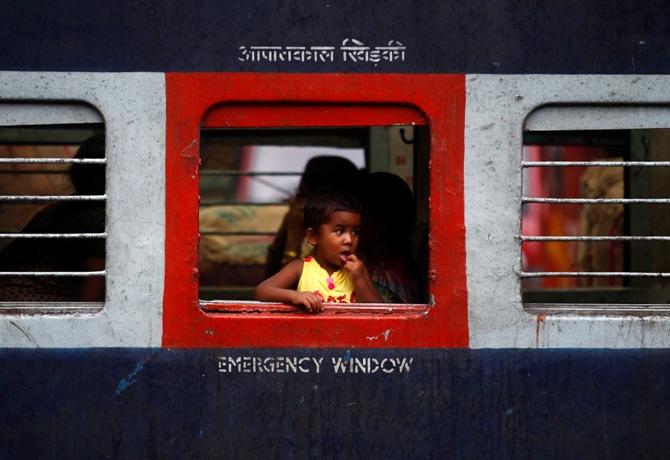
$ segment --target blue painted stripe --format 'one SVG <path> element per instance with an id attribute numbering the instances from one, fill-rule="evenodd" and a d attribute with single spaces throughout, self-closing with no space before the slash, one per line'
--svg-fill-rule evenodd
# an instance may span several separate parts
<path id="1" fill-rule="evenodd" d="M 83 0 L 61 0 L 57 2 L 25 0 L 0 2 L 0 70 L 154 71 L 373 72 L 500 73 L 670 73 L 670 62 L 665 56 L 670 44 L 670 36 L 667 32 L 667 3 L 661 0 L 617 1 L 605 0 L 569 0 L 540 2 L 529 0 L 444 0 L 365 2 L 356 0 L 271 2 L 258 0 L 184 2 L 177 0 L 150 2 L 127 0 L 91 2 Z M 406 62 L 372 64 L 344 62 L 340 59 L 325 63 L 248 63 L 239 61 L 238 47 L 257 45 L 292 46 L 341 46 L 343 39 L 357 39 L 371 46 L 385 45 L 391 40 L 398 40 L 408 48 Z"/>
<path id="2" fill-rule="evenodd" d="M 364 458 L 631 458 L 643 452 L 647 458 L 663 458 L 670 448 L 670 350 L 223 350 L 93 349 L 61 350 L 9 350 L 0 350 L 0 458 L 10 458 Z M 379 363 L 390 358 L 407 360 L 408 368 L 402 372 L 337 373 L 334 363 Z M 303 358 L 303 371 L 275 372 L 286 357 L 297 363 Z M 323 360 L 318 374 L 314 360 Z"/>

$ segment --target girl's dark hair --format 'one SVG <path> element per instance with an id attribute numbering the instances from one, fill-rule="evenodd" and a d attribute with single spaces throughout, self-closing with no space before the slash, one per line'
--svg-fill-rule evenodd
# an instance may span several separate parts
<path id="1" fill-rule="evenodd" d="M 321 225 L 327 222 L 331 214 L 338 211 L 343 211 L 361 214 L 362 207 L 357 197 L 346 191 L 331 187 L 321 187 L 309 196 L 305 205 L 304 212 L 304 229 L 310 228 L 316 229 Z"/>

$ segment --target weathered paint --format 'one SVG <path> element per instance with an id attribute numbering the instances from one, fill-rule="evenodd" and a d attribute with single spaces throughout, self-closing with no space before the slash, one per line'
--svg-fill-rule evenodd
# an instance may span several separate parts
<path id="1" fill-rule="evenodd" d="M 104 115 L 109 137 L 109 280 L 107 305 L 98 315 L 0 316 L 0 458 L 367 458 L 664 458 L 669 450 L 670 351 L 639 348 L 669 346 L 667 318 L 535 316 L 523 311 L 520 303 L 518 234 L 521 187 L 521 134 L 523 119 L 543 102 L 668 103 L 667 77 L 565 77 L 550 74 L 670 73 L 670 60 L 663 58 L 670 44 L 663 0 L 612 2 L 608 0 L 545 2 L 518 0 L 343 2 L 176 1 L 54 2 L 0 2 L 0 69 L 49 73 L 0 73 L 1 100 L 79 100 L 89 102 Z M 349 103 L 366 102 L 369 94 L 386 102 L 406 102 L 422 108 L 441 134 L 433 134 L 431 278 L 436 303 L 419 319 L 410 311 L 367 318 L 258 315 L 256 303 L 239 307 L 254 312 L 244 317 L 200 312 L 195 294 L 197 229 L 192 214 L 197 207 L 197 128 L 208 92 L 219 102 L 228 87 L 236 102 L 254 101 L 274 90 L 286 100 L 314 93 L 312 103 L 350 95 Z M 374 45 L 397 39 L 407 45 L 407 60 L 389 65 L 330 63 L 241 63 L 237 52 L 239 45 L 337 45 L 349 37 Z M 266 356 L 282 355 L 346 360 L 398 356 L 413 360 L 410 373 L 220 373 L 218 356 Z M 166 146 L 165 71 L 251 72 L 246 74 L 167 76 L 185 82 L 178 92 L 187 104 L 184 113 L 167 94 L 169 132 Z M 156 347 L 163 346 L 293 346 L 285 350 L 238 349 L 190 350 L 107 348 L 17 350 L 6 347 Z M 312 347 L 360 343 L 359 347 L 433 346 L 437 349 L 316 349 Z M 535 347 L 636 347 L 631 350 L 558 349 L 531 350 Z M 269 71 L 320 74 L 286 78 L 249 73 Z M 405 86 L 384 95 L 384 84 L 396 80 Z M 57 70 L 111 72 L 104 74 L 58 74 Z M 165 336 L 162 329 L 163 301 L 166 305 Z M 332 74 L 360 73 L 359 79 Z M 156 74 L 118 74 L 142 70 Z M 468 345 L 479 349 L 442 349 Z M 459 75 L 417 75 L 445 72 Z"/>
<path id="2" fill-rule="evenodd" d="M 106 305 L 100 313 L 71 315 L 0 315 L 0 347 L 17 347 L 159 346 L 162 334 L 162 308 L 165 219 L 164 215 L 165 109 L 165 80 L 163 74 L 125 74 L 0 72 L 0 97 L 13 103 L 28 101 L 33 105 L 42 101 L 49 104 L 66 101 L 84 102 L 95 108 L 103 116 L 107 135 L 107 268 Z"/>
<path id="3" fill-rule="evenodd" d="M 468 75 L 465 138 L 465 205 L 458 205 L 458 177 L 447 174 L 452 186 L 433 180 L 432 218 L 432 281 L 437 303 L 426 314 L 360 315 L 314 318 L 294 314 L 284 315 L 242 314 L 236 315 L 206 314 L 197 309 L 194 247 L 198 235 L 178 225 L 171 227 L 172 247 L 190 248 L 189 276 L 170 274 L 170 289 L 186 284 L 191 291 L 165 298 L 173 328 L 164 343 L 183 346 L 255 345 L 354 346 L 465 346 L 468 342 L 475 347 L 668 347 L 668 316 L 586 316 L 548 315 L 540 329 L 535 315 L 523 311 L 520 300 L 518 243 L 521 179 L 521 132 L 524 120 L 538 107 L 555 102 L 627 104 L 667 104 L 668 76 L 498 76 Z M 0 318 L 0 344 L 8 346 L 144 346 L 162 343 L 163 238 L 164 150 L 162 138 L 165 116 L 163 74 L 78 74 L 5 72 L 0 75 L 4 100 L 83 101 L 97 108 L 106 120 L 109 137 L 109 244 L 119 250 L 109 251 L 109 280 L 107 306 L 97 315 L 6 315 Z M 442 102 L 423 103 L 421 90 L 404 85 L 403 90 L 373 90 L 385 86 L 367 76 L 303 76 L 310 84 L 297 84 L 293 75 L 274 87 L 267 81 L 280 76 L 208 75 L 207 79 L 226 82 L 184 122 L 196 133 L 179 157 L 189 159 L 183 171 L 194 171 L 198 155 L 197 134 L 199 119 L 211 104 L 222 102 L 227 90 L 237 102 L 267 99 L 273 90 L 277 99 L 289 92 L 305 102 L 311 94 L 331 94 L 325 103 L 345 100 L 371 102 L 388 101 L 420 107 L 432 123 L 450 107 L 458 107 L 458 89 L 450 87 Z M 439 177 L 437 167 L 459 171 L 458 114 L 446 116 L 451 135 L 438 135 L 433 127 L 432 178 Z M 458 210 L 464 210 L 468 252 L 467 297 L 464 286 L 459 287 Z M 174 188 L 175 198 L 168 202 L 168 215 L 173 215 L 197 197 L 194 179 L 187 179 L 186 195 Z M 268 93 L 259 92 L 253 84 L 246 94 L 233 85 L 245 86 L 253 78 L 264 80 Z M 419 86 L 422 79 L 455 81 L 459 77 L 405 76 Z M 367 340 L 387 330 L 393 331 L 385 341 Z M 243 326 L 257 321 L 267 323 L 267 330 Z M 557 117 L 553 115 L 534 121 L 540 127 Z M 190 82 L 184 83 L 183 94 L 196 94 Z M 181 75 L 174 78 L 201 79 L 203 75 Z M 295 87 L 310 87 L 301 97 Z M 446 272 L 451 284 L 439 282 Z M 642 123 L 658 112 L 634 122 Z M 201 94 L 211 90 L 203 84 Z M 393 80 L 391 75 L 374 77 Z M 145 197 L 156 197 L 147 203 Z"/>
<path id="4" fill-rule="evenodd" d="M 76 458 L 153 459 L 265 458 L 497 458 L 666 458 L 670 443 L 670 350 L 414 350 L 280 349 L 194 350 L 137 349 L 5 350 L 0 351 L 0 421 L 0 455 L 4 459 Z M 220 358 L 311 358 L 322 361 L 320 366 L 303 364 L 307 372 L 253 372 L 252 366 L 220 370 Z M 402 373 L 368 372 L 364 365 L 352 373 L 336 372 L 333 362 L 381 359 L 406 359 Z"/>
<path id="5" fill-rule="evenodd" d="M 606 104 L 610 105 L 641 104 L 669 104 L 670 77 L 661 76 L 470 75 L 466 79 L 467 91 L 465 140 L 465 220 L 467 231 L 467 259 L 469 307 L 470 346 L 476 348 L 499 347 L 601 347 L 620 348 L 643 347 L 670 347 L 670 317 L 649 315 L 633 316 L 613 313 L 606 315 L 546 315 L 543 321 L 524 310 L 521 301 L 521 286 L 519 276 L 521 257 L 520 243 L 515 237 L 520 234 L 521 216 L 521 189 L 522 133 L 525 119 L 535 110 L 547 104 Z M 649 113 L 642 112 L 630 122 L 634 125 L 650 118 Z M 612 115 L 609 119 L 621 126 L 623 121 Z M 562 122 L 558 128 L 570 127 L 572 122 Z"/>
<path id="6" fill-rule="evenodd" d="M 0 3 L 0 69 L 13 70 L 200 72 L 271 72 L 454 73 L 601 74 L 670 73 L 670 62 L 663 58 L 670 47 L 670 37 L 663 19 L 668 7 L 664 0 L 613 1 L 609 0 L 567 0 L 543 2 L 532 0 L 440 0 L 365 2 L 360 0 L 267 2 L 256 0 L 229 2 L 206 0 L 193 3 L 176 0 L 145 2 L 130 0 L 96 3 L 95 7 L 85 0 L 63 0 L 47 3 L 40 0 Z M 239 46 L 340 46 L 345 39 L 357 39 L 371 46 L 385 45 L 391 40 L 401 41 L 407 48 L 406 61 L 392 63 L 346 62 L 240 62 Z"/>
<path id="7" fill-rule="evenodd" d="M 171 347 L 264 346 L 341 347 L 416 347 L 467 346 L 467 294 L 465 286 L 465 230 L 463 224 L 463 164 L 464 80 L 462 75 L 423 75 L 195 74 L 167 74 L 167 121 L 166 282 L 164 304 L 163 345 Z M 385 106 L 391 106 L 390 114 L 405 117 L 408 105 L 428 120 L 431 136 L 430 267 L 433 273 L 430 290 L 435 302 L 424 314 L 310 315 L 303 313 L 206 313 L 199 307 L 197 274 L 198 242 L 198 185 L 199 133 L 201 121 L 211 107 L 228 104 L 238 106 L 237 118 L 244 120 L 244 126 L 263 124 L 263 106 L 275 106 L 268 112 L 284 126 L 291 116 L 304 117 L 298 112 L 291 112 L 292 105 L 351 105 L 349 126 L 366 126 L 381 119 L 391 120 L 385 113 Z M 326 127 L 333 119 L 337 125 L 343 121 L 340 111 L 314 111 Z M 393 331 L 382 341 L 372 341 L 367 337 L 376 337 L 387 330 Z M 284 117 L 278 116 L 275 110 L 283 104 L 288 107 Z M 241 102 L 253 107 L 249 112 L 242 112 Z M 421 119 L 412 113 L 409 122 Z M 226 119 L 221 119 L 225 126 L 232 126 Z"/>

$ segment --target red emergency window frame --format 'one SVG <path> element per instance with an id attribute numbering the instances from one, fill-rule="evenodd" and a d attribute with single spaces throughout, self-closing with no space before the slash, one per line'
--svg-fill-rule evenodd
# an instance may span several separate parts
<path id="1" fill-rule="evenodd" d="M 468 346 L 463 195 L 463 146 L 465 87 L 463 75 L 404 75 L 244 74 L 167 74 L 166 247 L 163 328 L 163 345 L 173 347 L 400 347 L 411 348 Z M 342 311 L 313 315 L 278 305 L 271 309 L 258 308 L 257 304 L 230 304 L 220 312 L 206 312 L 200 308 L 197 277 L 199 224 L 198 172 L 200 127 L 320 127 L 430 124 L 430 231 L 429 290 L 434 301 L 433 305 L 386 309 L 365 308 L 363 313 Z"/>

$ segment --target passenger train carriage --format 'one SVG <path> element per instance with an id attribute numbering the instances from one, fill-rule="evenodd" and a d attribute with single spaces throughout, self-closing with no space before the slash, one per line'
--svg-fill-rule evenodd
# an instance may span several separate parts
<path id="1" fill-rule="evenodd" d="M 670 87 L 666 4 L 656 1 L 632 3 L 590 2 L 303 2 L 95 3 L 66 0 L 47 6 L 35 1 L 0 6 L 0 297 L 0 458 L 441 458 L 662 458 L 670 447 L 666 405 L 670 399 L 669 245 Z M 414 195 L 417 222 L 411 243 L 417 294 L 412 304 L 330 304 L 316 316 L 292 306 L 253 301 L 253 287 L 264 278 L 266 257 L 308 159 L 325 154 L 347 157 L 364 172 L 387 171 L 404 178 Z M 37 216 L 69 202 L 104 212 L 104 232 L 85 225 L 32 231 Z M 95 246 L 102 266 L 31 266 L 36 254 L 81 254 Z M 105 289 L 87 298 L 73 287 L 68 298 L 38 298 L 35 280 L 61 288 L 73 279 L 80 287 L 95 278 Z M 104 165 L 104 193 L 79 193 L 69 168 Z M 77 156 L 79 145 L 95 134 L 105 137 L 104 156 Z M 5 286 L 31 286 L 20 294 Z"/>

